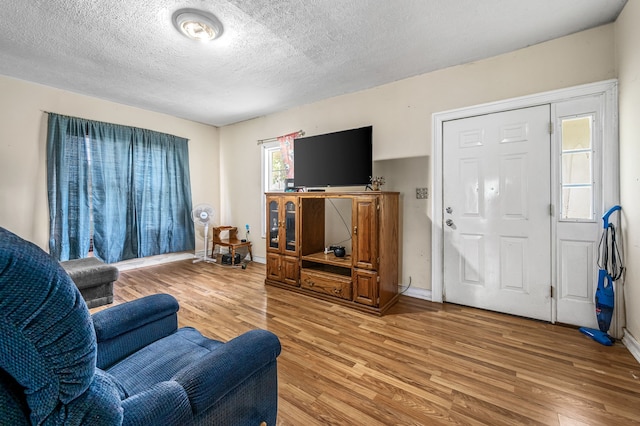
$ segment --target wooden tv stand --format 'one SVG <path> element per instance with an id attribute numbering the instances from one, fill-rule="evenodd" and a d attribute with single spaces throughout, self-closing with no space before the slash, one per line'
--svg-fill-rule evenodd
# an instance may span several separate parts
<path id="1" fill-rule="evenodd" d="M 362 192 L 316 192 L 294 193 L 267 193 L 267 260 L 265 284 L 275 286 L 344 305 L 366 312 L 381 315 L 398 300 L 398 258 L 399 192 L 366 191 Z M 329 200 L 350 199 L 351 213 L 351 250 L 343 257 L 337 257 L 331 252 L 325 254 L 324 250 L 332 241 L 324 241 L 327 229 L 325 204 Z M 344 223 L 349 224 L 347 216 Z"/>

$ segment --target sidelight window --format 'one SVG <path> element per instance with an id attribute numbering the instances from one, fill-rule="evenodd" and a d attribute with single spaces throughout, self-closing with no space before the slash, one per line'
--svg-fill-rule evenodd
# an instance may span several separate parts
<path id="1" fill-rule="evenodd" d="M 591 221 L 594 219 L 594 181 L 593 162 L 594 158 L 593 141 L 593 115 L 565 118 L 561 120 L 561 208 L 561 220 Z"/>

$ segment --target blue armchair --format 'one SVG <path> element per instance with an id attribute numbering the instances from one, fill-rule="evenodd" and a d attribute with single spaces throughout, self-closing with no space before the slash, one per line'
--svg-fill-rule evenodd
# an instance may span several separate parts
<path id="1" fill-rule="evenodd" d="M 41 249 L 0 227 L 0 424 L 23 425 L 253 425 L 275 425 L 277 410 L 277 358 L 281 350 L 280 342 L 274 334 L 265 330 L 252 330 L 225 343 L 207 338 L 191 327 L 177 328 L 178 303 L 172 296 L 165 294 L 152 295 L 98 312 L 91 316 L 77 288 L 58 263 Z"/>

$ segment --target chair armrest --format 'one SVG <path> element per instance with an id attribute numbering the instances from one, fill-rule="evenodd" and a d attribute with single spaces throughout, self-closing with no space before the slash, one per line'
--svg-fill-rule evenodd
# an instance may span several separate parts
<path id="1" fill-rule="evenodd" d="M 174 376 L 173 380 L 181 384 L 188 394 L 192 410 L 195 415 L 201 414 L 235 388 L 261 369 L 275 362 L 281 351 L 281 345 L 277 336 L 271 332 L 264 330 L 252 330 L 233 339 L 217 348 L 213 352 L 202 358 L 195 364 L 184 369 Z"/>
<path id="2" fill-rule="evenodd" d="M 179 308 L 178 302 L 173 296 L 166 294 L 155 294 L 138 299 L 100 311 L 92 315 L 92 318 L 97 340 L 97 366 L 102 369 L 107 369 L 116 362 L 144 347 L 156 341 L 169 335 L 177 330 L 177 312 Z"/>
<path id="3" fill-rule="evenodd" d="M 187 395 L 182 386 L 174 381 L 168 381 L 159 383 L 141 393 L 132 396 L 122 401 L 122 406 L 124 413 L 123 426 L 141 426 L 165 424 L 168 425 L 177 425 L 190 424 L 192 420 L 192 414 L 189 401 Z"/>
<path id="4" fill-rule="evenodd" d="M 172 296 L 168 294 L 154 294 L 102 310 L 92 315 L 93 322 L 97 340 L 99 342 L 113 338 L 142 326 L 178 312 L 179 308 L 177 300 Z"/>

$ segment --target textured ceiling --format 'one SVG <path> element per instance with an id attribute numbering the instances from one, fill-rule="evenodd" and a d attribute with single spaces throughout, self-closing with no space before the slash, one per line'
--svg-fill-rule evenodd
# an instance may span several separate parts
<path id="1" fill-rule="evenodd" d="M 327 98 L 364 89 L 451 66 L 493 56 L 614 21 L 627 0 L 241 0 L 180 1 L 164 0 L 135 1 L 131 0 L 0 0 L 0 74 L 217 126 L 238 122 Z M 223 37 L 207 44 L 193 42 L 178 33 L 170 21 L 174 11 L 186 7 L 204 10 L 215 14 L 224 25 Z"/>

